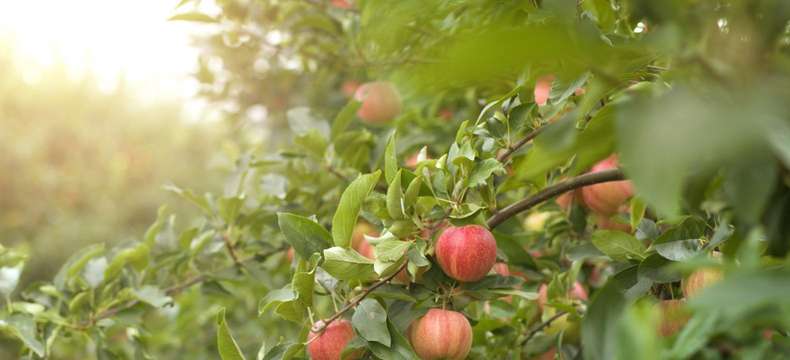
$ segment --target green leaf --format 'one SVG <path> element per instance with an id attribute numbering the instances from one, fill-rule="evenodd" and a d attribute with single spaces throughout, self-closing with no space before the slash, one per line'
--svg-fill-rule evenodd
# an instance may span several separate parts
<path id="1" fill-rule="evenodd" d="M 397 132 L 393 131 L 389 138 L 385 149 L 384 156 L 384 162 L 385 164 L 384 169 L 385 179 L 388 184 L 392 183 L 392 182 L 396 177 L 400 177 L 399 170 L 397 155 L 397 148 L 396 144 L 397 138 Z"/>
<path id="2" fill-rule="evenodd" d="M 217 206 L 220 217 L 224 220 L 226 224 L 233 224 L 238 216 L 242 205 L 243 205 L 243 196 L 233 196 L 229 197 L 224 197 L 219 199 Z"/>
<path id="3" fill-rule="evenodd" d="M 352 324 L 362 338 L 371 342 L 377 342 L 389 347 L 391 344 L 391 338 L 387 326 L 387 314 L 384 308 L 376 300 L 370 299 L 364 299 L 357 307 L 352 318 Z"/>
<path id="4" fill-rule="evenodd" d="M 19 314 L 14 314 L 4 320 L 0 320 L 0 328 L 6 328 L 11 333 L 24 343 L 24 345 L 40 357 L 44 357 L 45 353 L 45 349 L 44 345 L 37 335 L 36 324 L 32 316 Z"/>
<path id="5" fill-rule="evenodd" d="M 581 331 L 581 337 L 584 359 L 589 360 L 606 360 L 616 358 L 616 353 L 618 349 L 618 324 L 626 307 L 627 302 L 621 291 L 619 284 L 615 281 L 610 280 L 593 298 L 586 314 L 582 320 Z"/>
<path id="6" fill-rule="evenodd" d="M 208 15 L 198 12 L 184 12 L 186 13 L 177 14 L 169 18 L 168 17 L 168 21 L 185 21 L 194 22 L 213 23 L 217 23 L 218 20 Z"/>
<path id="7" fill-rule="evenodd" d="M 703 290 L 689 301 L 689 305 L 696 310 L 705 311 L 720 311 L 722 315 L 729 317 L 735 317 L 748 314 L 748 311 L 757 307 L 768 305 L 786 306 L 788 302 L 787 294 L 790 294 L 790 274 L 786 271 L 765 271 L 759 272 L 735 273 Z"/>
<path id="8" fill-rule="evenodd" d="M 294 214 L 289 213 L 277 212 L 278 225 L 286 240 L 302 258 L 308 259 L 315 253 L 320 253 L 325 249 L 331 246 L 331 239 L 332 235 L 322 226 L 311 219 Z"/>
<path id="9" fill-rule="evenodd" d="M 404 202 L 407 209 L 412 208 L 415 204 L 418 196 L 421 190 L 423 182 L 421 176 L 416 176 L 409 184 L 407 188 L 406 192 L 404 196 Z"/>
<path id="10" fill-rule="evenodd" d="M 697 256 L 702 248 L 702 244 L 700 240 L 694 239 L 687 240 L 680 240 L 655 244 L 652 247 L 663 257 L 669 260 L 676 261 L 683 261 Z"/>
<path id="11" fill-rule="evenodd" d="M 385 262 L 395 262 L 401 259 L 406 254 L 412 243 L 408 241 L 403 241 L 396 239 L 386 239 L 375 246 L 375 255 L 376 259 Z"/>
<path id="12" fill-rule="evenodd" d="M 361 102 L 351 99 L 341 110 L 335 118 L 332 124 L 331 129 L 331 139 L 334 141 L 348 126 L 352 122 L 357 111 L 361 105 Z"/>
<path id="13" fill-rule="evenodd" d="M 406 218 L 402 204 L 403 195 L 401 183 L 401 172 L 399 169 L 388 187 L 386 198 L 386 204 L 388 212 L 391 218 L 396 220 Z"/>
<path id="14" fill-rule="evenodd" d="M 191 190 L 187 189 L 183 189 L 179 187 L 172 184 L 167 184 L 162 187 L 167 191 L 172 192 L 191 202 L 203 211 L 207 215 L 212 215 L 212 210 L 209 202 L 205 196 L 201 196 L 197 195 Z"/>
<path id="15" fill-rule="evenodd" d="M 332 222 L 332 235 L 335 245 L 346 248 L 350 246 L 352 232 L 357 220 L 359 212 L 365 199 L 375 186 L 381 174 L 380 169 L 375 172 L 370 174 L 361 175 L 348 186 L 342 194 Z"/>
<path id="16" fill-rule="evenodd" d="M 105 248 L 103 244 L 94 244 L 83 249 L 71 256 L 55 276 L 54 283 L 58 289 L 63 290 L 68 282 L 80 273 L 89 260 L 104 253 Z"/>
<path id="17" fill-rule="evenodd" d="M 418 357 L 414 352 L 409 341 L 396 327 L 391 321 L 388 321 L 388 329 L 392 339 L 392 345 L 387 347 L 377 342 L 368 343 L 373 354 L 378 358 L 390 360 L 406 360 L 417 359 Z"/>
<path id="18" fill-rule="evenodd" d="M 369 259 L 350 249 L 339 247 L 333 247 L 324 250 L 324 261 L 321 266 L 327 273 L 340 280 L 353 281 L 351 280 L 365 281 L 377 278 L 376 274 L 373 270 L 373 265 L 374 261 Z"/>
<path id="19" fill-rule="evenodd" d="M 620 231 L 606 230 L 596 230 L 592 236 L 592 243 L 602 252 L 614 260 L 619 261 L 625 261 L 629 259 L 634 259 L 643 260 L 645 257 L 644 253 L 646 249 L 641 242 L 631 235 Z"/>
<path id="20" fill-rule="evenodd" d="M 644 201 L 637 196 L 633 196 L 631 200 L 630 205 L 630 224 L 632 229 L 636 229 L 639 224 L 644 216 L 646 209 L 646 205 Z"/>
<path id="21" fill-rule="evenodd" d="M 169 296 L 161 289 L 150 285 L 146 285 L 141 288 L 133 290 L 133 293 L 137 299 L 148 304 L 157 308 L 160 308 L 164 306 L 173 302 L 173 299 Z"/>
<path id="22" fill-rule="evenodd" d="M 671 359 L 685 359 L 689 358 L 706 344 L 710 337 L 713 336 L 716 329 L 716 325 L 720 318 L 719 312 L 701 312 L 694 315 L 686 324 L 675 338 L 675 341 L 670 350 L 667 357 Z"/>
<path id="23" fill-rule="evenodd" d="M 219 354 L 222 360 L 244 360 L 245 358 L 230 331 L 225 318 L 225 309 L 223 308 L 217 313 L 217 345 Z"/>
<path id="24" fill-rule="evenodd" d="M 158 213 L 156 221 L 148 228 L 144 236 L 144 241 L 149 247 L 153 247 L 157 237 L 166 223 L 167 219 L 167 208 L 164 204 L 158 209 Z"/>
<path id="25" fill-rule="evenodd" d="M 130 263 L 139 271 L 147 266 L 150 249 L 146 243 L 138 243 L 136 246 L 124 249 L 118 252 L 112 259 L 109 265 L 106 269 L 104 275 L 105 280 L 109 281 L 115 278 L 120 272 L 125 265 Z M 196 234 L 197 229 L 194 229 Z"/>
<path id="26" fill-rule="evenodd" d="M 468 177 L 468 185 L 471 187 L 475 187 L 485 185 L 493 174 L 504 174 L 505 170 L 500 162 L 493 158 L 488 158 L 477 164 L 471 175 Z"/>

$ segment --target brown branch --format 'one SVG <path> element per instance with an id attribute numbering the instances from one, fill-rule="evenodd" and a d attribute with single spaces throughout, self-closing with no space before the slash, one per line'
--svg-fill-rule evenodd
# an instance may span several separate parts
<path id="1" fill-rule="evenodd" d="M 487 226 L 492 229 L 511 217 L 519 213 L 529 209 L 547 200 L 566 192 L 582 187 L 604 182 L 617 181 L 625 179 L 623 172 L 619 169 L 611 169 L 598 172 L 590 173 L 578 176 L 548 187 L 533 195 L 508 206 L 493 214 L 487 221 Z"/>
<path id="2" fill-rule="evenodd" d="M 342 316 L 346 312 L 357 305 L 372 292 L 381 286 L 393 279 L 399 273 L 406 268 L 408 264 L 408 259 L 404 264 L 391 274 L 379 280 L 369 287 L 365 289 L 362 293 L 358 295 L 352 300 L 347 303 L 338 311 L 328 318 L 322 321 L 322 325 L 320 327 L 310 330 L 314 333 L 319 333 L 324 331 L 328 326 L 330 324 Z"/>
<path id="3" fill-rule="evenodd" d="M 523 138 L 514 144 L 507 148 L 507 150 L 499 155 L 497 158 L 498 162 L 503 162 L 505 160 L 522 147 L 537 136 L 543 128 L 541 127 L 535 129 L 529 133 Z"/>
<path id="4" fill-rule="evenodd" d="M 233 245 L 230 241 L 230 236 L 226 233 L 224 234 L 223 235 L 223 240 L 228 253 L 232 259 L 235 265 L 240 268 L 243 266 L 238 257 L 235 251 L 235 249 Z"/>
<path id="5" fill-rule="evenodd" d="M 544 322 L 540 324 L 529 332 L 527 338 L 521 342 L 521 346 L 523 346 L 538 332 L 547 327 L 554 321 L 567 314 L 567 313 L 563 311 L 559 311 L 559 312 Z"/>

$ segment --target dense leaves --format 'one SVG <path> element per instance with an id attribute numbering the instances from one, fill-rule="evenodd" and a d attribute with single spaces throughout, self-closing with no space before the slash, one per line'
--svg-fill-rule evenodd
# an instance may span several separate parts
<path id="1" fill-rule="evenodd" d="M 473 327 L 469 358 L 528 358 L 538 356 L 584 359 L 786 357 L 790 352 L 787 290 L 788 190 L 787 148 L 790 26 L 790 8 L 780 1 L 522 1 L 423 1 L 222 1 L 212 21 L 199 77 L 206 97 L 230 105 L 228 115 L 240 131 L 237 169 L 224 193 L 199 195 L 177 187 L 174 191 L 206 213 L 178 235 L 174 230 L 175 219 L 164 212 L 139 242 L 116 248 L 93 247 L 74 255 L 52 284 L 39 284 L 10 296 L 2 324 L 26 356 L 84 354 L 83 342 L 97 343 L 96 351 L 130 359 L 142 353 L 200 358 L 239 358 L 256 352 L 261 359 L 306 358 L 308 348 L 330 349 L 327 344 L 314 345 L 330 324 L 341 319 L 353 325 L 354 337 L 331 345 L 331 351 L 383 359 L 415 358 L 409 326 L 432 308 L 460 311 Z M 451 224 L 494 226 L 498 263 L 482 280 L 466 283 L 450 279 L 436 263 L 436 235 Z M 354 115 L 360 104 L 344 96 L 342 87 L 377 79 L 391 81 L 403 95 L 403 111 L 390 121 L 367 125 Z M 502 208 L 561 185 L 615 153 L 636 194 L 608 181 L 539 201 L 502 218 Z M 199 3 L 186 0 L 173 19 L 206 22 Z M 712 269 L 721 273 L 714 284 L 689 281 L 689 274 Z M 618 199 L 611 214 L 588 202 Z M 467 266 L 480 249 L 468 249 L 454 266 Z M 262 124 L 245 118 L 263 107 L 267 114 Z M 253 127 L 265 126 L 269 136 L 250 138 Z M 10 270 L 22 262 L 17 258 L 1 266 Z M 14 283 L 0 277 L 4 290 Z"/>

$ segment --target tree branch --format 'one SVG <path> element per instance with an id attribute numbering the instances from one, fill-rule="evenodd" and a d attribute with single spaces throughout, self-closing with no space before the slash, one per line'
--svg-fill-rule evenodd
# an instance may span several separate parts
<path id="1" fill-rule="evenodd" d="M 563 311 L 559 311 L 559 312 L 544 322 L 540 324 L 529 332 L 527 337 L 521 342 L 521 346 L 525 346 L 530 339 L 538 332 L 547 327 L 554 321 L 567 314 L 567 313 Z"/>
<path id="2" fill-rule="evenodd" d="M 516 143 L 509 147 L 508 147 L 506 151 L 497 156 L 497 160 L 500 162 L 506 161 L 505 160 L 539 134 L 543 128 L 541 127 L 535 129 L 529 133 L 523 138 Z"/>
<path id="3" fill-rule="evenodd" d="M 398 268 L 395 272 L 379 280 L 369 287 L 365 289 L 362 293 L 358 295 L 352 300 L 347 303 L 338 311 L 328 318 L 322 321 L 322 325 L 317 328 L 311 329 L 312 332 L 317 333 L 323 332 L 328 326 L 330 324 L 342 316 L 346 312 L 357 305 L 372 292 L 384 284 L 391 280 L 407 267 L 409 261 L 405 261 L 403 265 Z"/>
<path id="4" fill-rule="evenodd" d="M 537 193 L 532 196 L 525 198 L 500 210 L 491 216 L 487 221 L 487 226 L 492 229 L 511 217 L 519 213 L 529 209 L 549 199 L 571 190 L 599 183 L 623 180 L 625 179 L 623 172 L 619 169 L 611 169 L 598 172 L 590 173 L 578 176 L 546 188 Z"/>

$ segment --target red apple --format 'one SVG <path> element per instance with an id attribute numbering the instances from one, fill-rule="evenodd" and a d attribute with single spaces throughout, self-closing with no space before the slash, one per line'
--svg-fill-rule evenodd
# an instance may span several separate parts
<path id="1" fill-rule="evenodd" d="M 472 282 L 482 279 L 491 269 L 496 261 L 496 242 L 490 231 L 481 225 L 466 225 L 460 227 L 450 226 L 442 232 L 436 244 L 436 258 L 443 271 L 451 278 L 464 282 Z"/>
<path id="2" fill-rule="evenodd" d="M 312 360 L 337 360 L 341 359 L 341 353 L 346 346 L 354 337 L 354 333 L 350 322 L 343 319 L 339 319 L 329 324 L 325 330 L 320 334 L 310 332 L 309 337 L 310 342 L 308 346 L 308 351 Z M 360 357 L 359 354 L 353 354 L 351 358 L 356 359 Z M 321 326 L 318 323 L 315 327 Z"/>
<path id="3" fill-rule="evenodd" d="M 690 315 L 684 305 L 683 300 L 663 300 L 658 304 L 660 312 L 660 318 L 661 318 L 658 330 L 659 335 L 663 337 L 668 337 L 675 334 L 688 322 Z"/>
<path id="4" fill-rule="evenodd" d="M 342 83 L 341 88 L 342 93 L 347 97 L 353 97 L 355 93 L 360 86 L 360 83 L 354 80 L 347 80 Z"/>
<path id="5" fill-rule="evenodd" d="M 342 9 L 348 9 L 352 8 L 352 3 L 348 0 L 331 0 L 332 7 L 333 6 Z"/>
<path id="6" fill-rule="evenodd" d="M 424 316 L 411 325 L 409 333 L 412 346 L 420 359 L 425 360 L 443 359 L 460 360 L 466 358 L 471 348 L 473 338 L 471 325 L 465 316 L 458 312 L 439 309 L 430 309 Z"/>
<path id="7" fill-rule="evenodd" d="M 286 256 L 289 262 L 293 262 L 295 255 L 295 251 L 293 247 L 290 247 L 286 253 Z"/>
<path id="8" fill-rule="evenodd" d="M 575 195 L 576 191 L 570 191 L 565 193 L 564 193 L 556 198 L 555 201 L 558 204 L 562 211 L 567 212 L 569 211 L 572 205 Z"/>
<path id="9" fill-rule="evenodd" d="M 379 236 L 378 230 L 372 225 L 364 221 L 360 221 L 354 228 L 352 235 L 352 247 L 356 250 L 361 253 L 360 249 L 363 241 L 367 242 L 365 239 L 365 235 L 367 235 L 375 237 Z"/>
<path id="10" fill-rule="evenodd" d="M 502 276 L 510 276 L 510 271 L 508 266 L 506 263 L 498 262 L 500 263 L 496 263 L 493 267 L 494 272 Z"/>
<path id="11" fill-rule="evenodd" d="M 632 183 L 627 180 L 619 181 L 601 183 L 581 188 L 584 203 L 592 210 L 600 214 L 607 215 L 612 215 L 617 213 L 620 208 L 633 194 L 633 190 Z M 616 155 L 613 155 L 608 158 L 598 163 L 592 167 L 590 173 L 599 172 L 604 170 L 613 169 L 618 167 L 618 159 Z"/>
<path id="12" fill-rule="evenodd" d="M 358 244 L 358 245 L 355 249 L 357 252 L 366 257 L 373 260 L 375 259 L 374 251 L 374 247 L 366 240 L 363 238 Z"/>
<path id="13" fill-rule="evenodd" d="M 628 233 L 632 232 L 630 224 L 623 223 L 618 221 L 611 216 L 597 214 L 595 217 L 597 226 L 599 229 L 623 231 Z"/>
<path id="14" fill-rule="evenodd" d="M 711 268 L 696 270 L 681 282 L 682 290 L 686 298 L 689 298 L 695 295 L 705 288 L 719 281 L 723 278 L 723 274 L 719 269 Z"/>
<path id="15" fill-rule="evenodd" d="M 358 117 L 364 122 L 374 124 L 382 124 L 388 122 L 396 117 L 401 111 L 402 104 L 400 96 L 396 88 L 389 82 L 378 81 L 374 82 L 365 83 L 356 90 L 354 98 L 362 103 L 357 113 Z"/>
<path id="16" fill-rule="evenodd" d="M 554 347 L 550 348 L 550 349 L 534 358 L 532 359 L 537 360 L 554 360 L 555 358 L 556 353 L 556 349 L 557 348 Z"/>
<path id="17" fill-rule="evenodd" d="M 554 75 L 546 75 L 537 79 L 534 90 L 534 94 L 535 102 L 538 106 L 542 106 L 546 105 L 550 95 L 551 91 L 552 83 L 554 80 Z"/>

